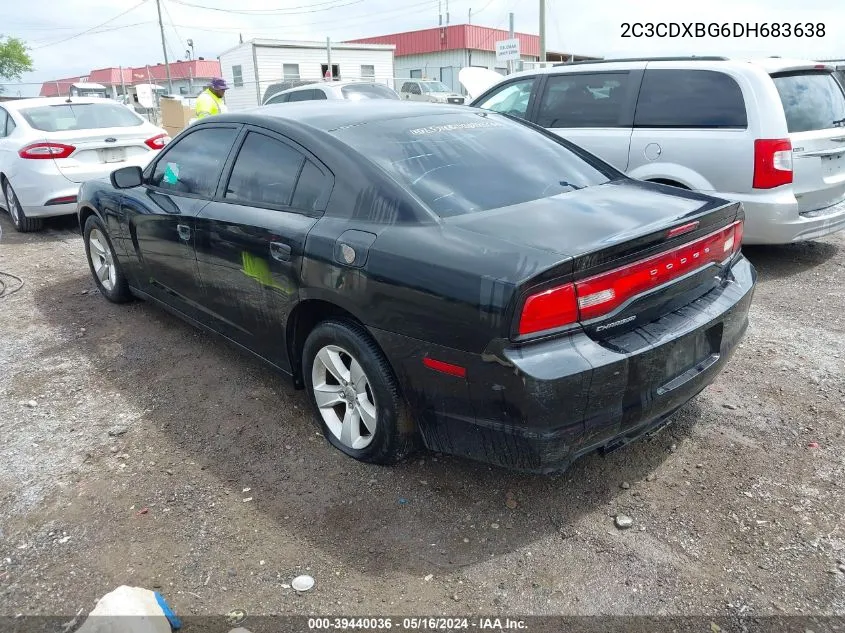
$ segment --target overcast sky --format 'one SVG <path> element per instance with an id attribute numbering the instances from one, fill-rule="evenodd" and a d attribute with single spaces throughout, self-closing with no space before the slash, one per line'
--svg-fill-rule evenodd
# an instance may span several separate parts
<path id="1" fill-rule="evenodd" d="M 547 49 L 603 56 L 685 54 L 722 54 L 742 57 L 775 55 L 809 58 L 845 58 L 845 2 L 838 0 L 712 0 L 705 3 L 657 2 L 650 3 L 613 0 L 580 2 L 547 0 Z M 437 24 L 439 0 L 161 0 L 169 57 L 185 58 L 186 39 L 193 39 L 196 55 L 214 59 L 220 52 L 237 44 L 240 32 L 245 40 L 255 37 L 286 39 L 323 40 L 328 36 L 336 41 L 432 27 Z M 7 93 L 35 94 L 43 80 L 85 74 L 93 68 L 154 64 L 163 60 L 155 0 L 28 0 L 19 3 L 3 0 L 0 10 L 0 33 L 23 38 L 31 47 L 36 70 L 22 78 L 33 86 L 6 86 Z M 698 22 L 824 23 L 824 37 L 780 38 L 622 38 L 623 22 Z M 472 23 L 507 29 L 509 12 L 514 12 L 516 31 L 538 33 L 539 0 L 449 0 L 450 24 L 465 23 L 472 8 Z"/>

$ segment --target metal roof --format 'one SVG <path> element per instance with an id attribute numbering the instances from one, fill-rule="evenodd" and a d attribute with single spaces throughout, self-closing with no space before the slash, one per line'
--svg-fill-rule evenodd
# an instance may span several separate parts
<path id="1" fill-rule="evenodd" d="M 421 30 L 350 40 L 353 43 L 392 44 L 396 46 L 395 56 L 400 57 L 408 55 L 423 54 L 452 50 L 462 50 L 467 49 L 494 52 L 496 41 L 509 39 L 509 31 L 468 24 L 459 24 Z M 539 57 L 539 36 L 525 33 L 515 33 L 514 37 L 520 41 L 520 51 L 522 55 Z"/>

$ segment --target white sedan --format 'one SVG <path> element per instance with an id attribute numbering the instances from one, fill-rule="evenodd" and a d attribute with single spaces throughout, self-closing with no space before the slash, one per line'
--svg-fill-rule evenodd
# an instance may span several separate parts
<path id="1" fill-rule="evenodd" d="M 0 104 L 0 183 L 6 208 L 16 229 L 21 232 L 38 231 L 41 227 L 43 218 L 75 213 L 79 186 L 83 181 L 106 177 L 115 169 L 131 165 L 144 166 L 170 139 L 163 129 L 153 125 L 123 105 L 100 98 L 29 98 Z"/>

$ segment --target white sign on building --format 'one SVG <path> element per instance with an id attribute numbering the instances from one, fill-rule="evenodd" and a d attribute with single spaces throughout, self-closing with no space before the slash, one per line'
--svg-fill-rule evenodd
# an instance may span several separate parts
<path id="1" fill-rule="evenodd" d="M 496 42 L 496 61 L 514 61 L 520 59 L 520 46 L 519 39 L 515 38 Z"/>

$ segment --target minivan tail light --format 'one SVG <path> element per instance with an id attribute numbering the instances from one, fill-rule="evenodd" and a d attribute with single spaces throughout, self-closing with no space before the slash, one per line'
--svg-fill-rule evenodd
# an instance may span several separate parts
<path id="1" fill-rule="evenodd" d="M 58 143 L 44 142 L 27 145 L 21 148 L 18 152 L 19 156 L 24 159 L 60 159 L 69 157 L 76 149 L 74 146 Z"/>
<path id="2" fill-rule="evenodd" d="M 793 182 L 792 145 L 789 139 L 756 139 L 754 146 L 754 164 L 753 187 L 757 189 L 769 189 Z"/>
<path id="3" fill-rule="evenodd" d="M 160 134 L 146 140 L 145 143 L 149 148 L 155 150 L 159 150 L 165 147 L 165 145 L 172 139 L 166 134 Z"/>
<path id="4" fill-rule="evenodd" d="M 709 265 L 722 263 L 740 250 L 743 232 L 743 221 L 739 220 L 726 227 L 688 243 L 645 259 L 588 278 L 530 295 L 523 305 L 518 330 L 520 336 L 553 330 L 581 321 L 587 321 L 607 315 L 620 307 L 633 298 Z"/>

